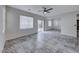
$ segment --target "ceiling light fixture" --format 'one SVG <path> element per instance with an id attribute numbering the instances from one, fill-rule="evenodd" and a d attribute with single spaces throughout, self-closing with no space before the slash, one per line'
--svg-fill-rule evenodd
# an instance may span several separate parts
<path id="1" fill-rule="evenodd" d="M 42 13 L 45 14 L 47 14 L 47 12 Z"/>

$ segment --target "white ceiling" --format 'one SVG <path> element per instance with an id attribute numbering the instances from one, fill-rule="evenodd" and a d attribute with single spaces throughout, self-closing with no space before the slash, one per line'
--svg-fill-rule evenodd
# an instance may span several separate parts
<path id="1" fill-rule="evenodd" d="M 61 14 L 74 11 L 78 11 L 79 9 L 79 5 L 10 5 L 10 7 L 12 7 L 26 11 L 40 15 L 44 16 L 45 15 L 41 12 L 38 11 L 43 9 L 42 8 L 43 6 L 47 8 L 52 8 L 55 9 L 50 12 L 52 13 L 49 13 L 45 14 L 46 17 L 48 17 L 52 18 L 52 16 Z M 30 10 L 29 11 L 29 9 L 30 9 Z"/>

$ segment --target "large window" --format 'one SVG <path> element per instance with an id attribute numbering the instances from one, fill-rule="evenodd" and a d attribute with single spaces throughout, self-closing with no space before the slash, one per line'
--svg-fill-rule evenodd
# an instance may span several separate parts
<path id="1" fill-rule="evenodd" d="M 20 29 L 26 29 L 33 28 L 33 18 L 32 17 L 24 16 L 20 16 Z"/>
<path id="2" fill-rule="evenodd" d="M 52 23 L 50 19 L 48 22 L 48 26 L 52 26 Z"/>

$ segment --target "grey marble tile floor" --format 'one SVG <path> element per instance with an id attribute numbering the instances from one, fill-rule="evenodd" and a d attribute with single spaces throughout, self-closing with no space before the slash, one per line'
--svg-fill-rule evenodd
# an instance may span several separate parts
<path id="1" fill-rule="evenodd" d="M 41 32 L 37 34 L 26 36 L 21 37 L 16 39 L 6 41 L 5 46 L 3 50 L 3 53 L 78 53 L 79 51 L 79 47 L 75 47 L 75 44 L 76 38 L 64 35 L 60 34 L 59 32 L 53 31 L 44 31 L 46 32 Z"/>

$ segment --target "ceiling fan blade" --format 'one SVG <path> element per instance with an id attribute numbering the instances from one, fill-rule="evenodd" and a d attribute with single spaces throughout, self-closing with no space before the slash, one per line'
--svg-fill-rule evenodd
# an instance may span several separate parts
<path id="1" fill-rule="evenodd" d="M 49 8 L 51 9 L 46 9 L 49 10 L 53 10 L 53 8 Z"/>
<path id="2" fill-rule="evenodd" d="M 48 11 L 47 11 L 47 13 L 52 13 Z"/>
<path id="3" fill-rule="evenodd" d="M 52 12 L 48 12 L 46 13 L 50 13 Z"/>

